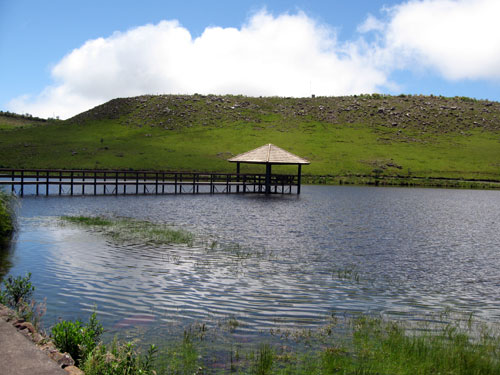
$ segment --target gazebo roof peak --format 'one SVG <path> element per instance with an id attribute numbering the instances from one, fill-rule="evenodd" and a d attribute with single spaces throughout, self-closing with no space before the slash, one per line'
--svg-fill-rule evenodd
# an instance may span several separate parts
<path id="1" fill-rule="evenodd" d="M 240 154 L 227 160 L 230 162 L 264 164 L 309 164 L 311 163 L 307 160 L 291 153 L 275 145 L 270 143 L 250 151 Z"/>

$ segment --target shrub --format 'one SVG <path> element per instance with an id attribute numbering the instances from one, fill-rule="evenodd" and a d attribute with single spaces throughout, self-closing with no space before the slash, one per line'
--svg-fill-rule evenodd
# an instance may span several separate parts
<path id="1" fill-rule="evenodd" d="M 97 319 L 95 311 L 94 311 L 91 316 L 87 325 L 83 325 L 79 320 L 73 321 L 62 321 L 56 324 L 52 329 L 52 335 L 54 343 L 59 350 L 69 353 L 77 365 L 83 362 L 88 355 L 94 350 L 99 343 L 103 332 L 103 328 L 101 324 Z"/>
<path id="2" fill-rule="evenodd" d="M 0 290 L 0 302 L 14 310 L 17 315 L 18 316 L 30 322 L 39 330 L 41 320 L 46 310 L 46 306 L 45 302 L 41 303 L 37 303 L 32 297 L 35 289 L 31 282 L 31 273 L 27 273 L 24 277 L 19 276 L 17 277 L 10 276 L 3 282 L 4 286 L 4 290 Z"/>
<path id="3" fill-rule="evenodd" d="M 69 353 L 76 363 L 79 363 L 81 356 L 80 346 L 82 343 L 84 334 L 82 324 L 79 320 L 73 321 L 65 321 L 63 320 L 55 325 L 52 329 L 52 334 L 54 343 L 59 350 Z"/>
<path id="4" fill-rule="evenodd" d="M 7 239 L 13 231 L 14 229 L 12 217 L 13 216 L 12 212 L 10 208 L 10 197 L 4 192 L 0 191 L 0 241 Z"/>
<path id="5" fill-rule="evenodd" d="M 20 276 L 16 277 L 10 276 L 3 282 L 5 290 L 0 291 L 0 302 L 11 308 L 18 310 L 23 303 L 28 304 L 31 302 L 32 296 L 35 289 L 31 282 L 31 273 L 29 273 L 24 277 Z"/>

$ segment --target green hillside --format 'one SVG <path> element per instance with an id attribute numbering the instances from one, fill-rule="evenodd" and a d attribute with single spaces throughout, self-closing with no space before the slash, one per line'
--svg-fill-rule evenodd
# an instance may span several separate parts
<path id="1" fill-rule="evenodd" d="M 116 99 L 64 121 L 51 121 L 28 126 L 11 125 L 0 114 L 0 166 L 23 168 L 59 168 L 142 169 L 234 172 L 234 166 L 225 160 L 229 157 L 267 143 L 273 143 L 311 161 L 303 170 L 309 182 L 406 184 L 456 186 L 475 186 L 484 182 L 500 183 L 500 103 L 462 98 L 451 98 L 428 96 L 387 96 L 374 94 L 348 97 L 288 98 L 271 97 L 257 98 L 240 96 L 164 95 Z M 243 166 L 242 171 L 263 171 L 260 166 Z"/>

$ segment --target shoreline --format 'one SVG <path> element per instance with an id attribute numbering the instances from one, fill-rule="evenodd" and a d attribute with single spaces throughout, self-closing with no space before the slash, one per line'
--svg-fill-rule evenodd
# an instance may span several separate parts
<path id="1" fill-rule="evenodd" d="M 476 179 L 465 179 L 441 177 L 422 177 L 416 176 L 412 177 L 402 176 L 380 176 L 378 177 L 366 175 L 344 175 L 334 176 L 330 175 L 320 176 L 308 176 L 302 176 L 302 185 L 316 185 L 341 186 L 345 185 L 352 186 L 367 186 L 390 187 L 401 187 L 436 188 L 443 188 L 485 190 L 500 190 L 500 180 Z"/>

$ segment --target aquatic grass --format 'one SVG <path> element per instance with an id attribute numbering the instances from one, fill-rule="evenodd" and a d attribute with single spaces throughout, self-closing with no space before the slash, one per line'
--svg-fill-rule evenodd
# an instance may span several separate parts
<path id="1" fill-rule="evenodd" d="M 120 219 L 112 227 L 113 230 L 111 234 L 118 239 L 125 240 L 144 239 L 151 243 L 160 244 L 186 244 L 192 246 L 194 239 L 194 235 L 186 230 L 180 229 L 175 229 L 166 225 L 148 222 L 149 221 L 138 221 L 131 219 Z"/>
<path id="2" fill-rule="evenodd" d="M 448 374 L 495 374 L 500 373 L 500 337 L 487 330 L 482 332 L 478 341 L 474 336 L 474 332 L 462 328 L 458 322 L 448 323 L 436 330 L 427 330 L 410 333 L 402 322 L 387 321 L 380 319 L 361 317 L 354 322 L 355 327 L 353 332 L 356 363 L 367 369 L 371 369 L 381 373 L 412 374 L 433 374 L 437 373 Z"/>
<path id="3" fill-rule="evenodd" d="M 255 356 L 254 362 L 252 368 L 251 374 L 256 375 L 266 375 L 271 374 L 273 364 L 275 355 L 272 347 L 268 344 L 261 344 Z"/>
<path id="4" fill-rule="evenodd" d="M 234 342 L 224 344 L 215 349 L 212 341 L 204 346 L 201 341 L 197 344 L 199 352 L 203 358 L 203 373 L 227 373 L 219 369 L 231 369 L 232 373 L 245 374 L 398 374 L 404 375 L 417 374 L 429 375 L 440 374 L 500 374 L 500 338 L 498 331 L 470 321 L 459 319 L 444 323 L 423 323 L 417 327 L 412 323 L 377 317 L 362 315 L 357 317 L 343 319 L 336 331 L 326 330 L 311 331 L 298 336 L 295 344 L 290 341 L 291 335 L 274 335 L 276 339 L 272 344 L 259 342 L 247 343 L 234 352 Z M 211 361 L 214 349 L 218 353 L 226 351 L 227 355 L 218 358 L 216 362 Z M 226 363 L 220 363 L 225 359 Z"/>
<path id="5" fill-rule="evenodd" d="M 134 344 L 130 342 L 120 344 L 115 340 L 108 346 L 101 343 L 88 355 L 82 365 L 82 369 L 86 375 L 121 375 L 125 374 L 130 375 L 155 375 L 158 373 L 153 369 L 155 359 L 157 352 L 157 348 L 153 345 L 150 346 L 146 354 L 142 356 L 135 350 Z"/>
<path id="6" fill-rule="evenodd" d="M 159 350 L 157 359 L 156 370 L 157 374 L 171 375 L 184 374 L 188 375 L 195 374 L 202 374 L 202 368 L 199 359 L 198 349 L 194 342 L 190 331 L 184 331 L 184 336 L 181 342 L 170 347 Z"/>
<path id="7" fill-rule="evenodd" d="M 95 229 L 117 241 L 133 242 L 137 241 L 141 241 L 154 244 L 185 244 L 192 247 L 195 238 L 193 234 L 183 229 L 175 229 L 168 225 L 146 221 L 137 220 L 130 218 L 110 218 L 98 216 L 94 217 L 80 216 L 63 216 L 60 220 L 67 222 Z"/>
<path id="8" fill-rule="evenodd" d="M 340 268 L 333 270 L 332 274 L 332 278 L 337 278 L 340 280 L 350 280 L 354 281 L 358 283 L 360 282 L 360 274 L 358 270 L 356 265 L 349 265 L 344 268 Z"/>
<path id="9" fill-rule="evenodd" d="M 62 219 L 66 221 L 71 223 L 89 226 L 107 226 L 112 224 L 112 221 L 108 219 L 101 217 L 76 216 L 63 216 Z"/>

